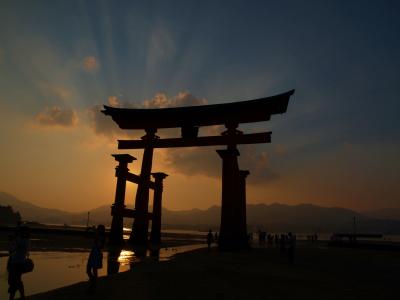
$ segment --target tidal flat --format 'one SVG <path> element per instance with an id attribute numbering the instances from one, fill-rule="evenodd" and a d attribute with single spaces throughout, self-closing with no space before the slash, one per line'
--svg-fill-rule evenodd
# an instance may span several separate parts
<path id="1" fill-rule="evenodd" d="M 398 279 L 400 275 L 400 257 L 397 252 L 390 252 L 343 248 L 330 248 L 321 243 L 311 245 L 307 243 L 298 243 L 295 253 L 294 264 L 290 263 L 286 254 L 280 252 L 278 247 L 269 246 L 237 252 L 221 252 L 214 248 L 209 251 L 204 248 L 174 255 L 171 259 L 166 261 L 144 260 L 136 264 L 129 271 L 99 278 L 97 288 L 93 294 L 87 293 L 88 283 L 84 281 L 69 286 L 28 297 L 31 300 L 57 299 L 61 300 L 100 299 L 180 299 L 394 299 L 398 293 Z"/>

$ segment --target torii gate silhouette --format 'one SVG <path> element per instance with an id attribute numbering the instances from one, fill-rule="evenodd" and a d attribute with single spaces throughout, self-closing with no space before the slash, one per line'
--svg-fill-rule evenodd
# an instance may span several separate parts
<path id="1" fill-rule="evenodd" d="M 268 121 L 273 114 L 282 114 L 286 112 L 290 96 L 294 94 L 294 89 L 278 95 L 252 100 L 220 104 L 196 106 L 153 109 L 133 109 L 104 106 L 103 113 L 112 117 L 121 129 L 143 129 L 146 134 L 139 140 L 118 140 L 118 149 L 144 149 L 140 176 L 129 172 L 128 164 L 137 159 L 128 154 L 113 154 L 114 158 L 119 162 L 116 171 L 117 182 L 115 200 L 111 210 L 113 216 L 110 237 L 110 243 L 122 243 L 123 217 L 130 217 L 134 219 L 130 240 L 133 245 L 147 245 L 149 220 L 153 220 L 150 238 L 150 243 L 161 243 L 161 216 L 163 180 L 168 174 L 151 172 L 154 148 L 161 148 L 226 145 L 226 149 L 216 150 L 222 160 L 222 195 L 220 231 L 218 244 L 220 249 L 227 250 L 242 249 L 248 247 L 246 217 L 246 186 L 245 182 L 249 171 L 239 169 L 237 158 L 240 154 L 237 148 L 237 144 L 244 144 L 267 143 L 271 142 L 271 132 L 266 132 L 246 134 L 238 130 L 238 124 Z M 125 209 L 125 196 L 126 180 L 138 184 L 134 210 Z M 199 126 L 224 125 L 227 129 L 219 136 L 198 136 Z M 163 128 L 181 128 L 181 137 L 160 139 L 156 134 L 157 130 Z M 150 188 L 154 190 L 153 213 L 148 212 Z M 150 181 L 152 175 L 155 181 Z"/>

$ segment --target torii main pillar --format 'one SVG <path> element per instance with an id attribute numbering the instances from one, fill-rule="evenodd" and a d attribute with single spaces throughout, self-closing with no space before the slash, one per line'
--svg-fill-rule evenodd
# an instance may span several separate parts
<path id="1" fill-rule="evenodd" d="M 148 215 L 149 195 L 149 187 L 152 165 L 153 156 L 154 148 L 152 144 L 154 140 L 159 138 L 155 134 L 157 130 L 155 129 L 146 129 L 146 135 L 141 138 L 146 144 L 144 151 L 139 184 L 138 185 L 136 196 L 135 205 L 136 216 L 133 223 L 130 239 L 130 243 L 137 245 L 146 245 L 148 241 L 148 235 L 149 219 Z"/>
<path id="2" fill-rule="evenodd" d="M 245 213 L 243 213 L 243 188 L 241 188 L 242 181 L 240 175 L 237 158 L 240 154 L 236 147 L 229 147 L 225 150 L 217 150 L 217 152 L 222 159 L 223 163 L 222 170 L 222 186 L 221 221 L 219 239 L 218 243 L 221 250 L 230 250 L 243 249 L 247 247 L 247 241 Z"/>

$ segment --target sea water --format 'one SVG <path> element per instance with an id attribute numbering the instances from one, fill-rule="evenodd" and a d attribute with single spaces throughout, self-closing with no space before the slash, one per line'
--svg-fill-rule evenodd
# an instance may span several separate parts
<path id="1" fill-rule="evenodd" d="M 22 277 L 24 283 L 26 296 L 31 295 L 51 290 L 76 283 L 89 280 L 86 273 L 86 265 L 89 254 L 88 252 L 45 252 L 39 251 L 30 253 L 30 258 L 34 261 L 35 267 L 33 272 L 24 274 Z M 203 244 L 193 245 L 165 248 L 160 249 L 158 261 L 164 261 L 170 259 L 173 255 L 205 247 L 204 243 Z M 124 272 L 129 270 L 134 265 L 136 261 L 140 260 L 133 251 L 127 250 L 122 250 L 119 255 L 117 260 L 119 267 L 118 272 Z M 0 257 L 0 299 L 8 299 L 8 291 L 7 273 L 6 266 L 8 257 Z M 104 251 L 103 268 L 99 270 L 99 276 L 105 276 L 107 272 L 108 253 Z M 19 297 L 19 292 L 17 292 L 17 300 Z M 147 257 L 151 254 L 148 252 Z"/>

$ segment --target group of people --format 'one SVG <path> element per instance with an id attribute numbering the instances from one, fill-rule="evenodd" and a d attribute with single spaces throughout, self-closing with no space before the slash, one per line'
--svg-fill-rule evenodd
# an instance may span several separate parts
<path id="1" fill-rule="evenodd" d="M 280 247 L 280 251 L 283 253 L 287 252 L 288 253 L 289 261 L 293 263 L 294 256 L 294 252 L 296 241 L 296 235 L 295 235 L 290 232 L 286 234 L 268 234 L 264 231 L 258 230 L 258 239 L 259 245 L 265 245 L 267 241 L 269 245 L 271 245 L 275 244 L 275 245 Z"/>
<path id="2" fill-rule="evenodd" d="M 34 267 L 33 260 L 29 258 L 30 240 L 30 229 L 26 226 L 17 226 L 15 234 L 9 236 L 9 257 L 7 263 L 8 279 L 9 289 L 8 287 L 9 300 L 14 300 L 16 294 L 18 291 L 20 295 L 20 299 L 25 299 L 25 291 L 22 279 L 23 274 L 33 271 Z M 102 250 L 105 244 L 105 225 L 99 225 L 96 230 L 94 240 L 87 263 L 86 271 L 89 278 L 89 291 L 93 291 L 97 283 L 98 269 L 102 268 L 103 255 Z"/>
<path id="3" fill-rule="evenodd" d="M 212 231 L 210 228 L 206 238 L 207 244 L 208 246 L 208 250 L 212 249 L 211 248 L 212 243 L 218 243 L 218 232 L 214 232 L 216 233 L 214 235 Z"/>
<path id="4" fill-rule="evenodd" d="M 318 240 L 318 236 L 317 234 L 313 234 L 311 235 L 307 235 L 307 240 L 313 242 L 317 242 Z"/>

